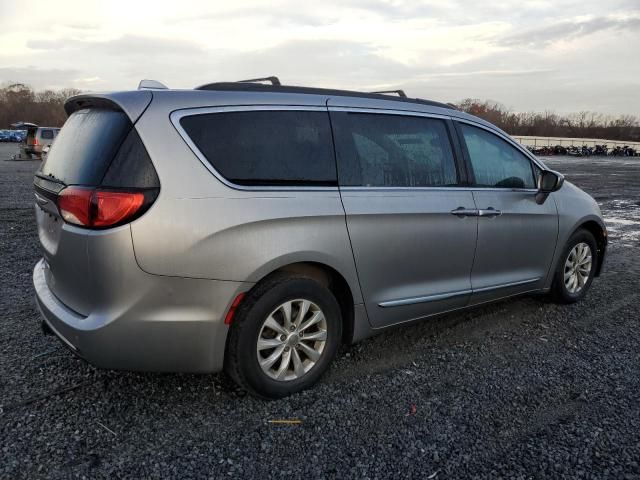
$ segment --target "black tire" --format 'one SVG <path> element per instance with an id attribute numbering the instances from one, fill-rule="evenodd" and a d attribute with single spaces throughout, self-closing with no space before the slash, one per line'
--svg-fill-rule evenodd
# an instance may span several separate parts
<path id="1" fill-rule="evenodd" d="M 571 235 L 564 248 L 558 262 L 551 289 L 551 297 L 556 303 L 565 304 L 575 303 L 583 298 L 589 290 L 594 277 L 598 260 L 598 255 L 597 244 L 593 234 L 588 231 L 583 229 L 579 229 Z M 565 264 L 572 249 L 580 243 L 585 243 L 590 247 L 592 257 L 591 268 L 588 278 L 583 287 L 578 291 L 574 293 L 570 292 L 565 284 L 564 278 L 565 270 Z"/>
<path id="2" fill-rule="evenodd" d="M 277 399 L 306 389 L 315 384 L 328 367 L 335 356 L 342 337 L 342 324 L 341 311 L 336 299 L 330 291 L 312 278 L 296 275 L 277 274 L 267 278 L 255 286 L 242 301 L 234 317 L 228 336 L 225 360 L 225 372 L 243 389 L 255 396 L 268 399 Z M 302 298 L 309 300 L 316 304 L 322 311 L 326 320 L 327 337 L 324 349 L 314 366 L 300 378 L 284 381 L 276 380 L 270 377 L 263 371 L 258 362 L 257 343 L 264 321 L 280 305 L 288 301 Z"/>

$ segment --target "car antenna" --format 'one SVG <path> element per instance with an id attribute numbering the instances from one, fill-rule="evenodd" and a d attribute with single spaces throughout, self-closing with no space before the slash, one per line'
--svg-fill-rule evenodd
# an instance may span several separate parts
<path id="1" fill-rule="evenodd" d="M 241 83 L 256 83 L 269 82 L 274 86 L 281 86 L 281 83 L 278 77 L 274 76 L 267 76 L 269 77 L 256 78 L 254 79 L 240 80 L 236 82 Z"/>
<path id="2" fill-rule="evenodd" d="M 368 93 L 379 94 L 396 94 L 400 97 L 407 98 L 406 94 L 403 90 L 399 89 L 397 90 L 390 90 L 376 91 L 370 92 Z"/>
<path id="3" fill-rule="evenodd" d="M 160 82 L 155 80 L 148 79 L 145 79 L 141 80 L 138 86 L 138 90 L 161 89 L 168 89 L 168 87 Z"/>

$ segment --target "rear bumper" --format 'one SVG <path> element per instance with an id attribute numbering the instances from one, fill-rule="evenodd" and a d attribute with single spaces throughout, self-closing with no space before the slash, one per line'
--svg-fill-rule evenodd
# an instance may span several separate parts
<path id="1" fill-rule="evenodd" d="M 135 284 L 135 291 L 139 292 L 134 301 L 119 305 L 114 304 L 109 308 L 83 316 L 73 311 L 56 298 L 47 284 L 45 271 L 47 267 L 44 260 L 40 260 L 34 268 L 33 277 L 37 304 L 46 324 L 61 341 L 81 357 L 98 367 L 122 370 L 174 372 L 216 372 L 222 369 L 228 328 L 223 321 L 226 310 L 237 293 L 248 288 L 244 283 L 146 275 L 147 285 Z"/>

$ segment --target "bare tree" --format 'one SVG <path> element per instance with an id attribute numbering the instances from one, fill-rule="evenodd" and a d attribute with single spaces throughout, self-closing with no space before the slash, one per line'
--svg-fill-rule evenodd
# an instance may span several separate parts
<path id="1" fill-rule="evenodd" d="M 615 118 L 590 111 L 583 111 L 568 115 L 561 116 L 550 110 L 542 112 L 513 112 L 498 102 L 467 98 L 461 101 L 456 105 L 459 109 L 482 118 L 496 125 L 510 134 L 519 135 L 595 138 L 628 141 L 640 141 L 640 125 L 636 116 L 624 115 Z M 10 124 L 20 121 L 26 121 L 45 126 L 62 126 L 66 118 L 64 103 L 67 98 L 81 92 L 76 89 L 71 89 L 34 91 L 31 87 L 20 83 L 12 83 L 0 88 L 0 128 L 8 128 Z"/>
<path id="2" fill-rule="evenodd" d="M 8 128 L 13 122 L 24 121 L 34 123 L 38 125 L 60 127 L 66 119 L 66 114 L 63 107 L 66 99 L 81 92 L 76 89 L 34 91 L 31 87 L 18 83 L 13 83 L 0 88 L 0 128 Z"/>
<path id="3" fill-rule="evenodd" d="M 466 99 L 455 104 L 459 109 L 484 119 L 496 125 L 510 134 L 517 135 L 556 137 L 599 138 L 612 140 L 631 141 L 640 141 L 640 124 L 636 116 L 624 115 L 614 118 L 606 116 L 596 112 L 584 111 L 562 116 L 548 110 L 541 113 L 535 112 L 513 112 L 497 102 L 474 99 Z"/>

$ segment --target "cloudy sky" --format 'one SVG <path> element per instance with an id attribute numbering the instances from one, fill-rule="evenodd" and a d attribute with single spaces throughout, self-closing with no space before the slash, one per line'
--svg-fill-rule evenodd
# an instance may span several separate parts
<path id="1" fill-rule="evenodd" d="M 134 89 L 142 78 L 154 78 L 176 88 L 189 88 L 203 83 L 277 74 L 283 83 L 367 90 L 403 87 L 409 95 L 449 102 L 469 97 L 496 100 L 515 110 L 595 111 L 614 114 L 640 114 L 640 0 L 440 0 L 414 1 L 372 0 L 272 1 L 154 0 L 63 1 L 0 0 L 0 83 L 23 82 L 39 89 L 73 87 L 85 90 Z"/>

